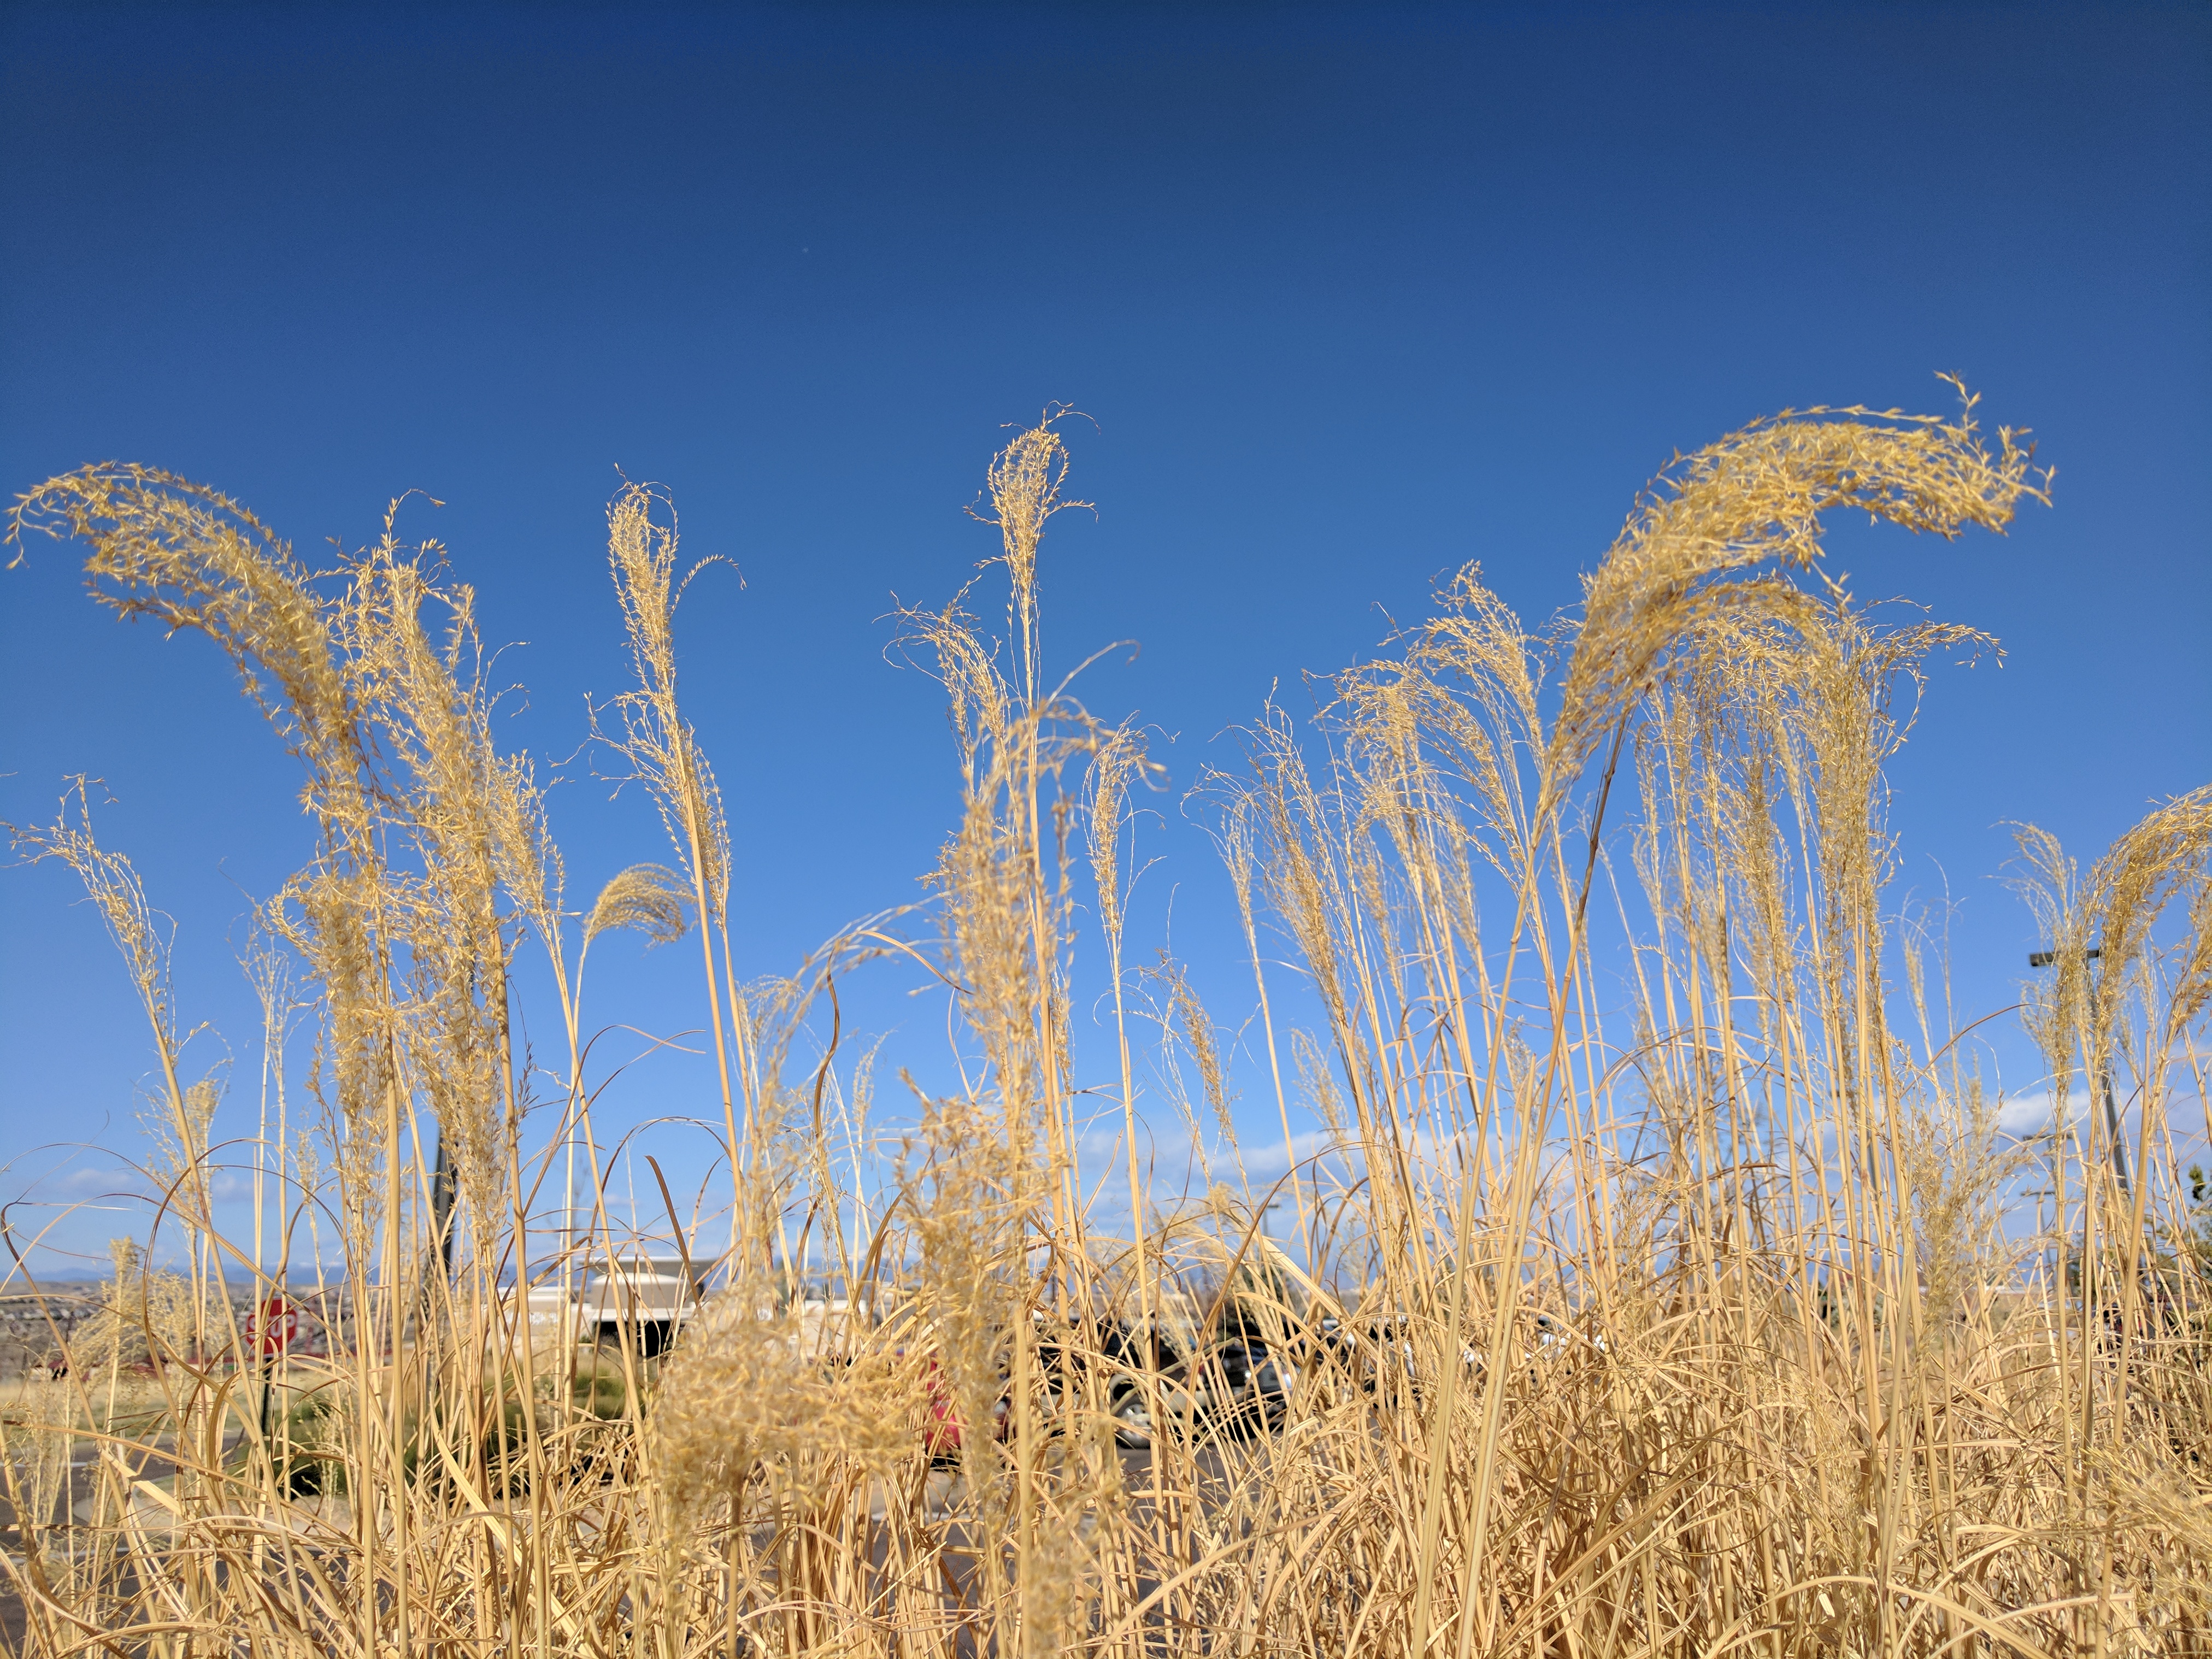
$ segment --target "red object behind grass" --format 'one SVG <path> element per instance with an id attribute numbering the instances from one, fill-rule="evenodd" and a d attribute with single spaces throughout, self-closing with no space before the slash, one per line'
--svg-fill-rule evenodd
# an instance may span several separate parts
<path id="1" fill-rule="evenodd" d="M 933 1462 L 948 1463 L 958 1461 L 964 1443 L 964 1429 L 957 1405 L 945 1382 L 943 1370 L 933 1354 L 925 1363 L 925 1377 L 928 1393 L 927 1419 L 923 1431 L 925 1448 Z M 1010 1401 L 1002 1395 L 993 1408 L 992 1439 L 1002 1441 L 1007 1431 Z"/>

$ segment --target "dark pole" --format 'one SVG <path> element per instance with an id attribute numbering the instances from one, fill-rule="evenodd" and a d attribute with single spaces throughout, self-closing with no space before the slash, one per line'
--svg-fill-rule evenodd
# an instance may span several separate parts
<path id="1" fill-rule="evenodd" d="M 259 1433 L 263 1455 L 268 1455 L 269 1425 L 275 1356 L 268 1352 L 266 1329 L 256 1335 L 256 1346 L 264 1351 L 259 1355 L 262 1386 L 259 1416 Z M 266 1302 L 264 1298 L 263 1321 L 266 1322 Z"/>
<path id="2" fill-rule="evenodd" d="M 2132 1188 L 2118 1115 L 2113 1094 L 2108 1054 L 2099 1056 L 2098 1079 L 2112 1141 L 2113 1166 L 2122 1192 L 2132 1198 Z M 2054 965 L 2057 953 L 2054 951 L 2032 951 L 2027 958 L 2032 969 Z M 2101 950 L 2091 949 L 2085 953 L 2087 960 L 2101 960 Z"/>
<path id="3" fill-rule="evenodd" d="M 452 1217 L 456 1189 L 455 1174 L 445 1141 L 441 1127 L 439 1132 L 432 1185 L 433 1224 L 444 1275 L 450 1280 L 453 1268 Z"/>
<path id="4" fill-rule="evenodd" d="M 2105 1109 L 2112 1141 L 2112 1154 L 2116 1174 L 2123 1194 L 2132 1199 L 2131 1182 L 2119 1116 L 2117 1111 L 2112 1084 L 2109 1060 L 2107 1057 L 2100 1061 L 2100 1070 Z"/>

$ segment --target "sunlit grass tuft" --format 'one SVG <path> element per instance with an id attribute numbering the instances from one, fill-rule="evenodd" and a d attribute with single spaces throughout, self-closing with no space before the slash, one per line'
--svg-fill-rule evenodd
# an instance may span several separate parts
<path id="1" fill-rule="evenodd" d="M 2003 527 L 2048 489 L 2014 432 L 1984 440 L 1968 402 L 1954 419 L 1820 409 L 1763 421 L 1672 465 L 1632 514 L 1564 632 L 1533 637 L 1468 566 L 1380 659 L 1340 676 L 1311 725 L 1259 710 L 1241 768 L 1197 781 L 1241 914 L 1253 1018 L 1217 1024 L 1184 968 L 1127 939 L 1136 793 L 1161 781 L 1136 725 L 1096 720 L 1046 665 L 1039 573 L 1070 460 L 1054 417 L 1017 434 L 986 474 L 1008 586 L 1005 641 L 956 599 L 902 620 L 948 697 L 961 794 L 922 903 L 860 923 L 783 980 L 740 983 L 730 941 L 744 919 L 720 789 L 677 698 L 678 537 L 665 492 L 629 486 L 609 509 L 611 567 L 637 684 L 595 714 L 592 735 L 659 810 L 672 862 L 633 864 L 575 914 L 531 764 L 495 745 L 473 601 L 432 548 L 380 543 L 316 574 L 234 502 L 162 472 L 107 465 L 41 485 L 13 520 L 79 539 L 100 603 L 214 638 L 304 769 L 317 855 L 261 912 L 252 970 L 279 1057 L 252 1158 L 282 1224 L 236 1242 L 212 1225 L 214 1085 L 190 1075 L 166 936 L 133 866 L 95 837 L 86 787 L 15 843 L 82 876 L 122 951 L 161 1057 L 152 1173 L 190 1272 L 164 1276 L 125 1253 L 104 1308 L 4 1412 L 9 1579 L 33 1652 L 1477 1656 L 2172 1654 L 2212 1650 L 2206 1293 L 2168 1109 L 2200 1062 L 2212 977 L 2212 788 L 2178 796 L 2082 872 L 2040 831 L 2023 837 L 2054 968 L 2029 1017 L 2056 1080 L 2109 1081 L 2120 1106 L 2025 1143 L 2007 1138 L 1919 927 L 1891 908 L 1883 768 L 1909 728 L 1929 659 L 1987 647 L 1978 635 L 1861 605 L 1818 565 L 1822 516 L 1845 508 L 1940 538 Z M 604 1202 L 611 1157 L 592 1127 L 584 963 L 611 929 L 700 947 L 701 995 L 665 1025 L 711 1024 L 727 1231 L 712 1238 L 647 1160 L 667 1225 L 649 1274 Z M 921 967 L 951 1003 L 963 1085 L 885 1133 L 869 1046 L 843 1030 L 836 979 Z M 219 1291 L 225 1273 L 303 1276 L 327 1352 L 273 1358 Z M 525 942 L 548 953 L 566 1052 L 524 1075 L 514 967 Z M 1139 1197 L 1175 1118 L 1215 1179 L 1203 1203 L 1168 1212 Z M 311 1131 L 295 1134 L 278 1040 L 308 1010 Z M 2044 1234 L 2023 1237 L 2005 1208 L 2029 1174 L 2051 1194 Z M 1091 927 L 1106 947 L 1079 1020 L 1076 947 Z M 1087 1051 L 1092 1010 L 1111 1011 L 1112 1052 Z"/>

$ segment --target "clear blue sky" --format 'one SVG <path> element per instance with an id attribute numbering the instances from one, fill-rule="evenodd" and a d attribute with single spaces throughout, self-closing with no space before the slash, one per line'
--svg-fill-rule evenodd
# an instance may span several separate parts
<path id="1" fill-rule="evenodd" d="M 1057 520 L 1043 574 L 1048 640 L 1061 656 L 1137 640 L 1086 682 L 1093 707 L 1156 722 L 1177 792 L 1276 684 L 1352 661 L 1470 556 L 1532 623 L 1572 602 L 1642 483 L 1671 455 L 1787 404 L 1947 406 L 1937 369 L 1967 376 L 1990 420 L 2033 427 L 2058 488 L 2002 542 L 1854 538 L 1843 562 L 1862 594 L 1904 593 L 2002 638 L 2004 666 L 1938 672 L 1894 782 L 1910 884 L 1964 901 L 1951 939 L 1961 1002 L 1978 1011 L 2011 1000 L 2031 924 L 1996 879 L 2021 818 L 2089 853 L 2212 763 L 2212 591 L 2200 501 L 2212 443 L 2212 10 L 2177 8 L 9 8 L 0 17 L 0 479 L 9 491 L 106 457 L 159 464 L 230 491 L 301 548 L 372 539 L 387 498 L 418 488 L 402 531 L 444 540 L 531 698 L 507 738 L 564 756 L 624 668 L 604 562 L 604 507 L 620 468 L 674 490 L 690 550 L 739 562 L 701 580 L 682 612 L 687 699 L 732 800 L 744 965 L 785 968 L 848 917 L 909 896 L 955 810 L 954 763 L 932 685 L 885 663 L 892 600 L 941 601 L 993 544 L 963 514 L 1004 424 L 1071 401 L 1077 487 L 1100 511 Z M 0 580 L 0 817 L 45 817 L 65 774 L 91 772 L 116 799 L 100 823 L 178 922 L 178 988 L 203 1060 L 236 1057 L 228 1128 L 252 1128 L 256 1023 L 232 955 L 238 916 L 307 855 L 292 770 L 205 644 L 119 625 L 82 597 L 70 550 L 45 545 Z M 46 867 L 0 875 L 0 1200 L 23 1195 L 66 1142 L 125 1148 L 150 1052 L 98 921 Z M 1250 998 L 1226 931 L 1226 884 L 1169 794 L 1145 901 L 1231 1024 Z M 555 799 L 576 890 L 661 850 L 648 810 L 584 778 Z M 668 1030 L 696 1022 L 685 964 L 607 948 L 597 1014 Z M 700 1072 L 663 1058 L 609 1093 L 610 1121 L 706 1107 Z M 939 1017 L 885 988 L 855 990 L 866 1024 L 927 1042 Z M 82 1160 L 32 1198 L 89 1197 L 106 1181 Z M 95 1250 L 112 1217 L 88 1212 L 57 1237 Z M 2025 1045 L 2000 1039 L 2007 1085 L 2031 1086 Z"/>

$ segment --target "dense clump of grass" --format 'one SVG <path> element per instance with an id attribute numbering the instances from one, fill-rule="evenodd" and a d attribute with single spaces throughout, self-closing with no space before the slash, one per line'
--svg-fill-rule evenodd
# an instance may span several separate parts
<path id="1" fill-rule="evenodd" d="M 1310 730 L 1263 709 L 1240 769 L 1200 780 L 1242 916 L 1257 1012 L 1245 1046 L 1274 1102 L 1290 1175 L 1165 1215 L 1142 1200 L 1135 1024 L 1152 1020 L 1194 1142 L 1232 1138 L 1226 1041 L 1178 966 L 1127 967 L 1131 792 L 1156 778 L 1137 727 L 1098 721 L 1047 670 L 1037 580 L 1068 457 L 1052 420 L 1020 433 L 987 475 L 1008 592 L 1002 641 L 959 600 L 904 621 L 949 698 L 963 792 L 923 905 L 858 925 L 788 981 L 740 983 L 730 944 L 738 879 L 718 787 L 676 696 L 679 540 L 665 495 L 627 488 L 609 510 L 611 568 L 637 680 L 594 730 L 659 808 L 672 862 L 636 864 L 575 913 L 528 761 L 495 750 L 471 592 L 392 532 L 332 573 L 313 573 L 236 503 L 147 468 L 92 467 L 32 491 L 13 521 L 80 539 L 99 602 L 215 639 L 302 767 L 317 856 L 261 913 L 254 971 L 275 1043 L 304 1007 L 314 1030 L 310 1131 L 294 1133 L 280 1059 L 255 1164 L 287 1221 L 249 1249 L 212 1225 L 211 1090 L 187 1078 L 163 937 L 131 865 L 94 839 L 84 791 L 17 843 L 82 875 L 139 987 L 162 1066 L 158 1172 L 196 1278 L 121 1270 L 96 1344 L 6 1425 L 10 1577 L 33 1651 L 318 1653 L 1704 1655 L 2185 1653 L 2212 1645 L 2205 1285 L 2187 1232 L 2168 1109 L 2212 996 L 2212 788 L 2161 806 L 2085 872 L 2039 831 L 2023 842 L 2056 968 L 2031 1018 L 2057 1083 L 2108 1079 L 2127 1108 L 2019 1145 L 2002 1137 L 1914 928 L 1889 910 L 1882 766 L 1908 730 L 1923 662 L 1979 636 L 1865 608 L 1819 572 L 1822 518 L 1849 508 L 1937 538 L 1998 530 L 2041 488 L 2014 432 L 1986 436 L 1957 419 L 1820 408 L 1762 422 L 1674 465 L 1638 504 L 1563 629 L 1533 637 L 1468 567 L 1380 659 L 1339 677 Z M 709 1297 L 665 1359 L 533 1327 L 513 1273 L 563 1286 L 619 1257 L 586 1080 L 586 954 L 611 928 L 698 946 L 732 1201 L 726 1249 L 668 1218 Z M 844 1060 L 834 981 L 880 957 L 925 965 L 956 1005 L 969 1081 L 865 1172 L 873 1056 Z M 330 1353 L 258 1371 L 209 1288 L 226 1263 L 280 1275 L 301 1218 L 329 1243 Z M 1072 1006 L 1073 951 L 1086 908 L 1105 945 L 1128 1228 L 1101 1228 Z M 1206 1378 L 1133 1357 L 1129 1338 L 1193 1315 L 1262 1335 L 1281 1365 L 1272 1424 L 1188 1414 Z M 553 1135 L 524 1135 L 512 967 L 526 939 L 547 954 L 568 1044 Z M 2011 1177 L 2033 1158 L 2057 1197 L 2050 1237 L 2021 1242 L 2002 1225 Z M 836 1263 L 825 1296 L 792 1295 L 790 1263 Z M 1287 1255 L 1261 1235 L 1282 1197 L 1305 1243 Z M 152 1431 L 100 1389 L 161 1395 Z M 1115 1448 L 1134 1413 L 1154 1431 L 1141 1456 Z M 1300 978 L 1270 982 L 1277 936 Z"/>

